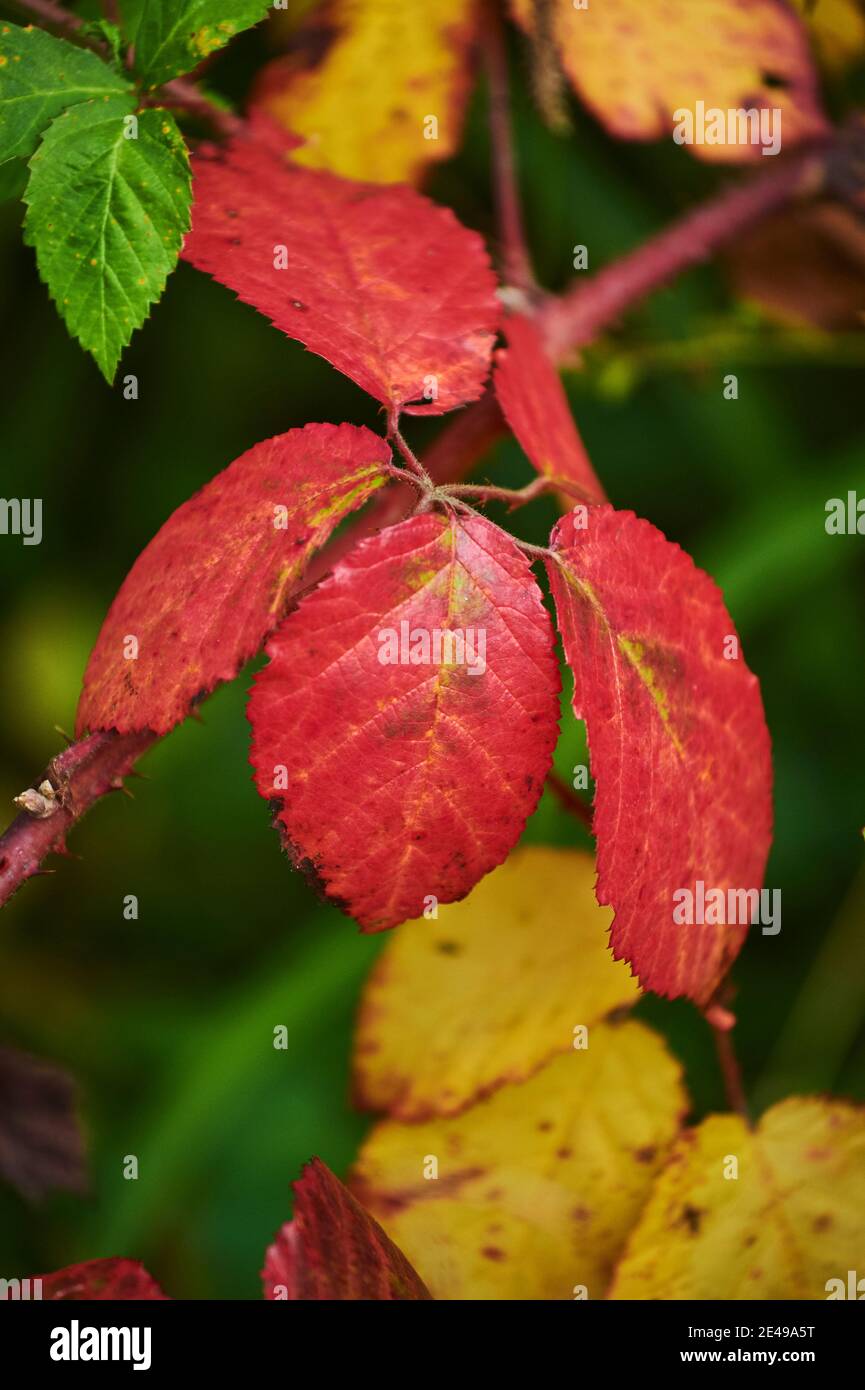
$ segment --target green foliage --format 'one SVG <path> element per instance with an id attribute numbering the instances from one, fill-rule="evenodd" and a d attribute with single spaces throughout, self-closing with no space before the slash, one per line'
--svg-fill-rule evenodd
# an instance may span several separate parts
<path id="1" fill-rule="evenodd" d="M 125 31 L 134 48 L 136 69 L 147 85 L 153 87 L 190 70 L 230 41 L 235 35 L 259 22 L 269 10 L 269 0 L 123 0 L 122 7 Z"/>
<path id="2" fill-rule="evenodd" d="M 39 270 L 69 330 L 93 356 L 108 381 L 112 381 L 121 352 L 160 294 L 177 259 L 189 221 L 191 190 L 186 147 L 171 114 L 155 107 L 135 115 L 132 94 L 73 106 L 52 122 L 31 162 L 31 175 L 26 191 L 25 239 L 35 248 Z"/>
<path id="3" fill-rule="evenodd" d="M 150 90 L 193 67 L 267 14 L 269 0 L 123 0 L 121 29 L 103 18 L 85 22 L 77 32 L 99 52 L 54 37 L 37 28 L 0 24 L 0 203 L 23 197 L 26 203 L 25 240 L 35 248 L 39 270 L 71 334 L 90 352 L 110 384 L 122 351 L 161 294 L 188 229 L 191 194 L 187 150 L 171 114 L 139 106 L 139 90 L 123 71 L 123 51 L 128 45 L 140 82 Z M 31 155 L 29 183 L 25 160 Z"/>
<path id="4" fill-rule="evenodd" d="M 4 23 L 0 29 L 0 162 L 33 153 L 42 132 L 52 119 L 75 104 L 130 91 L 129 84 L 94 53 L 80 48 L 35 28 L 26 29 Z"/>
<path id="5" fill-rule="evenodd" d="M 110 53 L 112 62 L 117 68 L 122 68 L 124 39 L 120 29 L 112 21 L 102 18 L 96 18 L 85 22 L 82 26 L 80 32 L 86 38 L 93 39 L 106 45 Z"/>

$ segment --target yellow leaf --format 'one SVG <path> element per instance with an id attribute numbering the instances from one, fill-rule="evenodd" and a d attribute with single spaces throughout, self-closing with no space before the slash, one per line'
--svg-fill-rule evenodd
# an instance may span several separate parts
<path id="1" fill-rule="evenodd" d="M 821 60 L 831 71 L 839 71 L 848 66 L 865 51 L 865 19 L 861 7 L 861 0 L 792 0 L 793 6 L 805 19 Z"/>
<path id="2" fill-rule="evenodd" d="M 379 182 L 415 181 L 429 163 L 449 157 L 457 147 L 470 83 L 470 62 L 477 10 L 476 0 L 442 0 L 420 5 L 400 0 L 334 0 L 331 5 L 314 11 L 307 26 L 294 38 L 292 52 L 265 68 L 256 97 L 257 104 L 308 142 L 291 155 L 297 162 L 357 179 Z"/>
<path id="3" fill-rule="evenodd" d="M 752 1133 L 736 1115 L 714 1116 L 681 1137 L 631 1238 L 609 1296 L 618 1299 L 709 1300 L 826 1299 L 829 1279 L 847 1279 L 848 1269 L 865 1268 L 865 1110 L 839 1101 L 793 1098 L 770 1108 Z"/>
<path id="4" fill-rule="evenodd" d="M 598 1025 L 590 1030 L 588 1049 L 555 1059 L 528 1082 L 503 1089 L 459 1116 L 412 1126 L 385 1120 L 369 1135 L 358 1160 L 353 1188 L 405 1254 L 437 1299 L 572 1299 L 580 1285 L 591 1299 L 603 1298 L 614 1265 L 678 1129 L 686 1104 L 679 1067 L 659 1037 L 637 1022 Z"/>
<path id="5" fill-rule="evenodd" d="M 595 1023 L 614 1008 L 635 1002 L 640 990 L 624 963 L 614 961 L 607 945 L 611 910 L 598 907 L 594 894 L 595 868 L 592 856 L 572 849 L 528 847 L 518 851 L 477 885 L 467 900 L 439 908 L 437 920 L 418 920 L 396 928 L 364 991 L 357 1037 L 355 1083 L 359 1103 L 407 1121 L 454 1113 L 507 1082 L 524 1080 L 555 1054 L 575 1047 L 575 1029 Z"/>
<path id="6" fill-rule="evenodd" d="M 816 77 L 805 33 L 799 19 L 779 0 L 604 0 L 578 10 L 570 0 L 554 0 L 553 28 L 564 69 L 582 100 L 611 133 L 623 139 L 650 140 L 670 135 L 681 118 L 674 113 L 685 111 L 695 115 L 701 102 L 704 116 L 715 108 L 724 113 L 764 107 L 781 111 L 780 133 L 783 149 L 826 129 L 817 94 Z M 739 162 L 762 157 L 758 143 L 713 143 L 697 137 L 690 143 L 694 153 L 706 160 Z M 511 0 L 515 18 L 529 32 L 534 28 L 534 0 Z M 708 125 L 695 119 L 694 136 L 707 134 Z"/>

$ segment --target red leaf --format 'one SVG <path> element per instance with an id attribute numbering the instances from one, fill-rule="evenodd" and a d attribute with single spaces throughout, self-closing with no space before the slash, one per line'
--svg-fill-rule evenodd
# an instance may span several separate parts
<path id="1" fill-rule="evenodd" d="M 194 159 L 194 221 L 182 255 L 229 287 L 286 333 L 322 356 L 392 410 L 438 414 L 479 397 L 487 374 L 498 315 L 494 278 L 480 237 L 459 224 L 452 213 L 407 187 L 366 184 L 291 165 L 276 154 L 270 137 L 255 141 L 239 139 L 226 150 L 200 152 Z"/>
<path id="2" fill-rule="evenodd" d="M 251 757 L 260 795 L 279 805 L 278 821 L 291 859 L 367 931 L 380 930 L 420 914 L 430 894 L 443 903 L 461 898 L 510 852 L 540 794 L 557 733 L 557 677 L 552 628 L 527 561 L 508 536 L 483 518 L 420 514 L 363 542 L 292 612 L 266 646 L 271 663 L 257 675 L 248 710 L 254 733 Z M 462 632 L 465 652 L 435 650 L 443 631 Z M 431 662 L 404 663 L 405 643 L 414 633 L 414 654 Z"/>
<path id="3" fill-rule="evenodd" d="M 320 1159 L 311 1160 L 295 1187 L 294 1219 L 282 1227 L 267 1252 L 262 1276 L 266 1300 L 428 1300 L 432 1297 L 407 1259 L 380 1227 Z"/>
<path id="4" fill-rule="evenodd" d="M 760 889 L 771 838 L 771 756 L 758 682 L 740 657 L 724 658 L 736 633 L 716 584 L 646 521 L 604 505 L 589 509 L 586 529 L 575 525 L 576 513 L 563 518 L 552 535 L 559 562 L 548 563 L 566 654 L 574 673 L 574 710 L 586 722 L 596 785 L 594 827 L 598 848 L 598 901 L 615 909 L 611 943 L 615 957 L 629 960 L 644 986 L 672 998 L 683 994 L 707 1003 L 742 945 L 748 925 L 678 924 L 673 918 L 675 890 L 700 891 L 736 889 Z"/>
<path id="5" fill-rule="evenodd" d="M 77 718 L 77 731 L 114 728 L 123 733 L 148 729 L 163 734 L 188 715 L 191 706 L 221 682 L 232 679 L 278 623 L 313 551 L 324 543 L 343 517 L 360 506 L 388 477 L 380 465 L 391 457 L 387 444 L 368 430 L 348 425 L 313 424 L 255 445 L 174 512 L 136 561 L 111 606 L 87 666 Z M 129 636 L 138 640 L 137 658 L 127 658 Z"/>
<path id="6" fill-rule="evenodd" d="M 105 1258 L 72 1265 L 55 1272 L 36 1277 L 42 1281 L 42 1300 L 80 1300 L 121 1301 L 134 1300 L 165 1301 L 167 1296 L 139 1262 L 121 1258 Z M 6 1299 L 10 1297 L 11 1290 L 6 1292 Z"/>
<path id="7" fill-rule="evenodd" d="M 508 346 L 496 352 L 495 390 L 505 418 L 527 456 L 539 474 L 576 485 L 589 501 L 604 501 L 604 493 L 578 432 L 560 378 L 545 350 L 536 328 L 527 317 L 515 315 L 507 319 L 505 329 Z"/>

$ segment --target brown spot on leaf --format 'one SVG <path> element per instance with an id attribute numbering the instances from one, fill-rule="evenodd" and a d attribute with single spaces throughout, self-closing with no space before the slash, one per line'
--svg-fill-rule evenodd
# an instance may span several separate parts
<path id="1" fill-rule="evenodd" d="M 695 1235 L 699 1233 L 704 1212 L 688 1204 L 683 1208 L 679 1224 L 685 1224 L 691 1234 Z"/>

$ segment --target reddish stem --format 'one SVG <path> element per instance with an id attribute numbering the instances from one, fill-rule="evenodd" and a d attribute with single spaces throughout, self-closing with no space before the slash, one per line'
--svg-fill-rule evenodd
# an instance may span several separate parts
<path id="1" fill-rule="evenodd" d="M 509 511 L 514 509 L 552 492 L 563 492 L 579 501 L 586 502 L 592 501 L 584 489 L 568 480 L 560 480 L 545 476 L 539 476 L 519 490 L 488 484 L 470 484 L 450 483 L 440 484 L 439 491 L 449 496 L 473 498 L 483 503 L 490 501 L 501 501 L 509 503 Z"/>
<path id="2" fill-rule="evenodd" d="M 582 823 L 592 833 L 592 809 L 563 778 L 556 771 L 552 771 L 547 776 L 546 783 L 565 809 Z"/>
<path id="3" fill-rule="evenodd" d="M 432 487 L 432 480 L 424 466 L 411 449 L 395 424 L 391 431 L 390 438 L 395 443 L 411 474 L 421 483 L 429 487 Z"/>
<path id="4" fill-rule="evenodd" d="M 124 777 L 131 772 L 136 761 L 157 738 L 150 732 L 122 736 L 112 732 L 94 734 L 70 746 L 54 758 L 37 781 L 37 785 L 47 779 L 57 791 L 58 809 L 44 819 L 39 819 L 22 810 L 0 839 L 0 907 L 4 904 L 24 881 L 38 872 L 41 861 L 50 852 L 64 852 L 66 832 L 96 801 L 111 791 L 122 789 Z"/>
<path id="5" fill-rule="evenodd" d="M 482 41 L 489 88 L 489 119 L 492 148 L 492 167 L 501 243 L 503 280 L 507 284 L 534 294 L 537 289 L 527 245 L 517 184 L 510 110 L 509 81 L 506 45 L 497 0 L 486 0 Z"/>
<path id="6" fill-rule="evenodd" d="M 714 1023 L 710 1020 L 718 1059 L 724 1082 L 727 1099 L 731 1109 L 741 1117 L 750 1129 L 752 1124 L 739 1063 L 733 1046 L 731 1029 Z"/>
<path id="7" fill-rule="evenodd" d="M 589 279 L 580 281 L 561 298 L 547 297 L 534 316 L 552 356 L 559 362 L 577 347 L 586 346 L 642 300 L 682 272 L 708 260 L 735 237 L 789 201 L 815 195 L 824 184 L 827 162 L 846 157 L 853 161 L 856 153 L 847 154 L 842 132 L 837 145 L 820 146 L 791 158 L 783 167 L 764 172 L 724 192 L 684 216 Z M 457 479 L 507 432 L 492 388 L 441 432 L 425 459 L 427 470 L 436 481 Z"/>
<path id="8" fill-rule="evenodd" d="M 52 0 L 12 0 L 14 5 L 39 21 L 45 26 L 66 34 L 72 35 L 81 27 L 84 21 L 78 16 L 64 9 Z"/>
<path id="9" fill-rule="evenodd" d="M 195 82 L 185 78 L 176 78 L 156 90 L 152 97 L 147 99 L 147 104 L 160 105 L 183 111 L 193 117 L 209 122 L 216 132 L 228 140 L 243 133 L 246 124 L 242 118 L 220 107 L 201 91 Z"/>
<path id="10" fill-rule="evenodd" d="M 686 270 L 710 259 L 719 247 L 730 242 L 739 232 L 796 198 L 818 192 L 824 181 L 828 147 L 822 143 L 792 157 L 787 162 L 738 184 L 690 212 L 586 281 L 580 281 L 560 299 L 549 300 L 539 314 L 548 347 L 556 359 L 590 342 L 646 296 Z"/>

